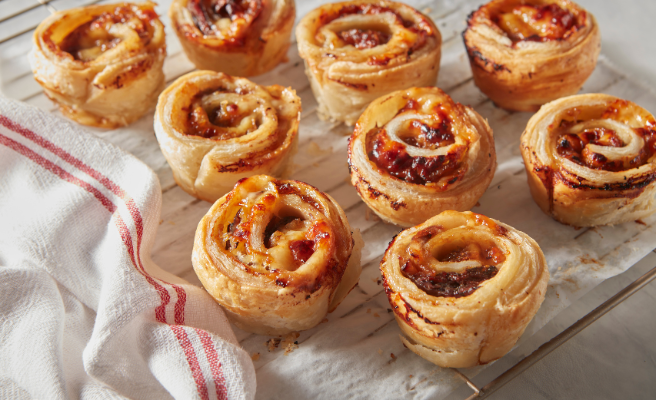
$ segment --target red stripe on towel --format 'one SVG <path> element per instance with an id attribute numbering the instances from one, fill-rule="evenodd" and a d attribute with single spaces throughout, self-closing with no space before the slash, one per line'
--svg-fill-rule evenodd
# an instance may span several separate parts
<path id="1" fill-rule="evenodd" d="M 195 328 L 195 330 L 200 339 L 206 354 L 207 361 L 209 361 L 216 389 L 217 398 L 220 400 L 228 400 L 228 394 L 224 376 L 222 370 L 222 366 L 216 349 L 209 333 L 203 330 Z"/>
<path id="2" fill-rule="evenodd" d="M 209 396 L 206 383 L 192 344 L 184 328 L 178 325 L 170 325 L 170 327 L 176 335 L 184 352 L 192 372 L 192 376 L 196 384 L 200 397 L 205 400 L 209 400 Z"/>

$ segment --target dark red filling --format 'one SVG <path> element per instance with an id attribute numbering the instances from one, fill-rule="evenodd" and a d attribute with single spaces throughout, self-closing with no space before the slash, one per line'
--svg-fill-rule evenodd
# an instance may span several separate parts
<path id="1" fill-rule="evenodd" d="M 315 242 L 311 240 L 299 240 L 297 241 L 291 241 L 289 245 L 290 250 L 293 258 L 297 265 L 299 266 L 305 263 L 313 254 L 315 250 L 314 248 Z"/>
<path id="2" fill-rule="evenodd" d="M 234 21 L 237 19 L 243 19 L 251 21 L 258 17 L 262 10 L 262 0 L 192 0 L 187 4 L 195 24 L 204 35 L 209 35 L 213 34 L 213 27 L 214 21 L 223 18 L 228 18 Z"/>
<path id="3" fill-rule="evenodd" d="M 460 273 L 452 272 L 443 272 L 430 275 L 419 274 L 415 275 L 412 274 L 412 264 L 409 260 L 402 268 L 402 272 L 406 277 L 410 279 L 423 291 L 432 296 L 441 297 L 464 297 L 469 295 L 479 288 L 481 283 L 492 278 L 497 274 L 498 270 L 496 266 L 485 266 L 469 268 L 464 272 Z"/>
<path id="4" fill-rule="evenodd" d="M 451 132 L 450 127 L 446 118 L 443 118 L 440 124 L 434 127 L 420 121 L 416 120 L 411 123 L 411 127 L 419 131 L 419 133 L 414 136 L 410 136 L 403 138 L 403 141 L 415 147 L 434 149 L 455 143 L 455 138 Z"/>
<path id="5" fill-rule="evenodd" d="M 498 271 L 497 266 L 505 261 L 505 255 L 498 247 L 494 246 L 484 249 L 474 243 L 464 247 L 458 248 L 438 259 L 442 262 L 458 262 L 470 260 L 475 260 L 483 265 L 479 267 L 468 268 L 463 272 L 437 272 L 411 260 L 406 261 L 401 269 L 404 276 L 414 282 L 416 286 L 431 296 L 442 297 L 463 297 L 471 294 L 480 287 L 481 283 L 494 277 Z"/>
<path id="6" fill-rule="evenodd" d="M 187 134 L 209 138 L 214 138 L 220 140 L 228 139 L 234 136 L 234 132 L 229 132 L 222 128 L 236 127 L 243 117 L 239 112 L 239 107 L 234 104 L 222 105 L 208 112 L 200 106 L 195 107 L 189 114 L 188 119 L 189 129 Z"/>
<path id="7" fill-rule="evenodd" d="M 413 157 L 408 154 L 404 145 L 394 141 L 390 140 L 386 133 L 382 132 L 373 141 L 372 149 L 369 153 L 369 157 L 378 167 L 393 176 L 409 183 L 424 185 L 423 184 L 436 182 L 440 181 L 443 177 L 454 176 L 448 183 L 455 183 L 460 177 L 459 165 L 460 153 L 465 150 L 460 148 L 447 154 L 434 157 Z M 436 134 L 436 141 L 442 140 L 442 135 Z"/>
<path id="8" fill-rule="evenodd" d="M 339 34 L 341 38 L 346 44 L 351 45 L 358 49 L 369 49 L 388 42 L 389 40 L 389 35 L 379 31 L 371 30 L 351 29 L 349 30 L 340 32 Z"/>
<path id="9" fill-rule="evenodd" d="M 647 144 L 635 158 L 628 160 L 620 160 L 610 161 L 604 155 L 593 152 L 586 147 L 587 144 L 591 144 L 612 147 L 622 147 L 624 144 L 615 131 L 601 127 L 586 130 L 577 134 L 567 133 L 558 137 L 556 148 L 559 155 L 587 168 L 617 172 L 638 167 L 644 164 L 654 153 L 656 142 L 652 131 L 645 128 L 636 129 L 636 132 L 641 135 Z"/>

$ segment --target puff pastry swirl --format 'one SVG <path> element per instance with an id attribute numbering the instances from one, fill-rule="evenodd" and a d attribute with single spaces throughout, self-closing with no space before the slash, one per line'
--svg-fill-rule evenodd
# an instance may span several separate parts
<path id="1" fill-rule="evenodd" d="M 162 68 L 166 52 L 164 28 L 154 10 L 154 2 L 137 4 L 125 3 L 89 6 L 58 12 L 45 19 L 37 28 L 33 37 L 33 49 L 30 54 L 30 62 L 34 76 L 48 97 L 59 105 L 61 112 L 67 117 L 85 125 L 112 128 L 129 124 L 137 119 L 154 106 L 158 95 L 164 87 L 164 74 Z"/>
<path id="2" fill-rule="evenodd" d="M 357 0 L 323 5 L 307 14 L 298 25 L 296 32 L 300 56 L 305 60 L 306 70 L 315 97 L 319 104 L 319 115 L 324 118 L 340 121 L 352 126 L 366 106 L 375 99 L 390 92 L 415 86 L 433 86 L 437 79 L 441 54 L 441 34 L 431 19 L 411 7 L 403 4 L 384 0 Z"/>
<path id="3" fill-rule="evenodd" d="M 424 358 L 442 367 L 464 368 L 487 363 L 500 358 L 512 348 L 538 310 L 545 297 L 549 275 L 545 258 L 537 243 L 525 234 L 495 220 L 470 212 L 445 211 L 420 225 L 403 231 L 390 244 L 380 264 L 386 294 L 403 335 L 401 339 L 407 348 Z"/>
<path id="4" fill-rule="evenodd" d="M 604 94 L 587 94 L 568 97 L 549 103 L 530 119 L 521 139 L 521 149 L 533 198 L 543 211 L 560 222 L 578 227 L 617 224 L 638 219 L 656 212 L 656 121 L 653 115 L 634 103 Z"/>
<path id="5" fill-rule="evenodd" d="M 237 76 L 253 76 L 263 74 L 285 60 L 295 19 L 295 0 L 174 0 L 168 10 L 173 29 L 178 37 L 188 58 L 200 69 L 217 71 Z"/>
<path id="6" fill-rule="evenodd" d="M 595 17 L 570 0 L 493 0 L 470 15 L 467 28 L 463 34 L 475 83 L 493 102 L 504 109 L 522 111 L 537 111 L 541 105 L 561 97 L 575 94 L 594 70 L 600 50 L 600 33 Z"/>
<path id="7" fill-rule="evenodd" d="M 352 233 L 344 212 L 331 197 L 304 183 L 296 181 L 280 181 L 264 175 L 259 175 L 241 180 L 231 192 L 217 201 L 201 221 L 196 232 L 192 260 L 195 271 L 207 291 L 225 308 L 230 319 L 241 329 L 260 334 L 275 335 L 311 328 L 320 322 L 328 311 L 332 311 L 358 282 L 360 273 L 360 252 L 362 241 L 358 231 Z"/>
<path id="8" fill-rule="evenodd" d="M 208 201 L 213 202 L 230 190 L 239 179 L 258 174 L 267 174 L 279 177 L 284 175 L 297 146 L 301 106 L 300 99 L 294 90 L 276 85 L 265 87 L 256 84 L 244 78 L 237 78 L 211 71 L 196 71 L 180 77 L 160 95 L 155 116 L 155 132 L 162 151 L 173 171 L 174 178 L 180 187 L 193 196 Z"/>
<path id="9" fill-rule="evenodd" d="M 352 182 L 363 201 L 385 221 L 406 227 L 418 224 L 447 209 L 462 211 L 472 208 L 486 190 L 495 173 L 496 159 L 492 130 L 484 119 L 471 108 L 455 102 L 445 93 L 437 88 L 414 88 L 395 92 L 374 101 L 364 112 L 357 123 L 349 145 L 349 164 Z"/>

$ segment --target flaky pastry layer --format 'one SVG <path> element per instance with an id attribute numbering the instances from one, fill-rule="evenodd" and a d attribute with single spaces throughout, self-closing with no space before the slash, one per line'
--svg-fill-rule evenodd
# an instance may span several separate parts
<path id="1" fill-rule="evenodd" d="M 278 335 L 311 328 L 319 323 L 328 311 L 332 311 L 358 282 L 360 273 L 360 250 L 363 244 L 359 231 L 352 233 L 344 212 L 331 197 L 304 183 L 290 180 L 277 180 L 261 174 L 239 182 L 231 192 L 217 201 L 200 222 L 196 232 L 192 257 L 194 269 L 204 287 L 227 312 L 229 317 L 239 328 L 259 334 Z"/>
<path id="2" fill-rule="evenodd" d="M 494 0 L 482 6 L 468 17 L 468 27 L 462 34 L 469 57 L 475 84 L 498 106 L 508 110 L 523 111 L 537 111 L 541 105 L 558 98 L 577 93 L 595 68 L 601 45 L 600 32 L 594 16 L 569 0 Z"/>
<path id="3" fill-rule="evenodd" d="M 617 224 L 642 218 L 652 214 L 656 211 L 656 121 L 653 115 L 634 103 L 604 94 L 586 94 L 567 97 L 547 104 L 530 119 L 521 139 L 521 149 L 533 198 L 543 211 L 560 222 L 578 227 Z"/>
<path id="4" fill-rule="evenodd" d="M 315 97 L 319 104 L 319 114 L 322 118 L 340 121 L 352 126 L 368 104 L 375 99 L 390 92 L 415 86 L 431 86 L 436 83 L 441 55 L 441 34 L 431 19 L 406 4 L 383 0 L 358 0 L 323 5 L 307 14 L 300 22 L 296 29 L 299 53 L 305 62 L 307 74 Z"/>
<path id="5" fill-rule="evenodd" d="M 295 19 L 295 4 L 293 0 L 174 0 L 168 10 L 174 31 L 180 40 L 186 55 L 199 69 L 216 71 L 238 76 L 255 76 L 265 73 L 287 59 L 287 53 L 290 43 L 290 37 Z"/>
<path id="6" fill-rule="evenodd" d="M 496 158 L 492 130 L 484 119 L 470 107 L 455 102 L 445 93 L 436 87 L 401 90 L 379 98 L 370 104 L 357 122 L 349 144 L 349 164 L 352 183 L 365 203 L 385 221 L 406 227 L 421 223 L 445 210 L 465 211 L 473 207 L 484 193 L 493 177 L 496 167 Z"/>
<path id="7" fill-rule="evenodd" d="M 211 71 L 196 71 L 180 77 L 161 94 L 157 106 L 154 123 L 155 131 L 160 147 L 172 170 L 175 179 L 179 186 L 192 196 L 212 202 L 225 194 L 242 178 L 259 174 L 266 174 L 278 177 L 284 176 L 297 146 L 301 106 L 301 101 L 294 90 L 276 85 L 265 87 L 256 84 L 244 78 L 237 78 Z"/>
<path id="8" fill-rule="evenodd" d="M 390 244 L 380 264 L 385 290 L 396 319 L 403 334 L 402 341 L 413 352 L 442 367 L 463 368 L 488 363 L 501 357 L 513 347 L 539 308 L 545 297 L 549 275 L 545 258 L 537 243 L 527 235 L 495 220 L 470 212 L 445 211 L 418 226 L 404 230 Z"/>
<path id="9" fill-rule="evenodd" d="M 164 74 L 162 68 L 166 52 L 164 28 L 154 10 L 154 3 L 148 2 L 140 4 L 123 3 L 89 6 L 58 12 L 45 19 L 37 28 L 33 37 L 33 48 L 29 57 L 35 79 L 40 83 L 48 97 L 59 105 L 61 112 L 66 116 L 82 124 L 107 128 L 114 128 L 132 123 L 154 106 L 158 95 L 164 87 Z"/>

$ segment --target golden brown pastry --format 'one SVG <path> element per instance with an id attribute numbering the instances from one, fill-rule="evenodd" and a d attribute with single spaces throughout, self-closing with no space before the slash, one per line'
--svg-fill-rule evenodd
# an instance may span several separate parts
<path id="1" fill-rule="evenodd" d="M 259 174 L 266 174 L 278 177 L 285 175 L 288 166 L 296 150 L 301 108 L 301 101 L 294 90 L 276 85 L 265 87 L 256 84 L 244 78 L 237 78 L 211 71 L 196 71 L 180 77 L 161 94 L 157 106 L 154 124 L 155 131 L 160 147 L 172 170 L 177 184 L 189 194 L 203 200 L 213 202 L 229 191 L 239 179 Z"/>
<path id="2" fill-rule="evenodd" d="M 314 95 L 319 104 L 319 116 L 353 125 L 368 104 L 375 99 L 390 92 L 415 86 L 431 86 L 436 83 L 441 55 L 441 34 L 429 18 L 407 5 L 385 0 L 357 0 L 323 5 L 307 14 L 298 25 L 296 33 L 300 55 L 305 61 L 307 75 L 310 81 Z"/>
<path id="3" fill-rule="evenodd" d="M 363 201 L 385 221 L 406 227 L 419 224 L 447 209 L 462 211 L 472 208 L 486 190 L 495 173 L 496 157 L 492 131 L 486 121 L 470 107 L 455 102 L 445 93 L 436 87 L 426 88 L 413 88 L 392 93 L 372 102 L 357 122 L 349 146 L 349 164 L 352 182 Z"/>
<path id="4" fill-rule="evenodd" d="M 468 26 L 463 35 L 469 57 L 475 84 L 498 106 L 508 110 L 525 111 L 537 111 L 541 105 L 561 97 L 575 94 L 594 70 L 600 50 L 600 33 L 595 17 L 570 0 L 493 0 L 480 8 L 469 16 Z"/>
<path id="5" fill-rule="evenodd" d="M 42 86 L 46 95 L 59 105 L 61 111 L 65 116 L 82 124 L 107 128 L 113 128 L 133 122 L 154 106 L 158 95 L 164 87 L 163 61 L 166 55 L 165 35 L 163 26 L 154 10 L 154 3 L 146 2 L 139 4 L 123 3 L 82 7 L 55 13 L 43 21 L 37 28 L 33 37 L 33 49 L 30 55 L 30 61 L 35 78 Z"/>
<path id="6" fill-rule="evenodd" d="M 539 308 L 545 297 L 549 275 L 545 258 L 537 243 L 527 235 L 509 226 L 481 215 L 470 212 L 445 211 L 420 225 L 403 231 L 390 243 L 380 265 L 386 294 L 403 335 L 401 339 L 407 348 L 424 358 L 442 367 L 463 368 L 488 363 L 501 357 L 513 347 Z"/>
<path id="7" fill-rule="evenodd" d="M 358 282 L 360 273 L 360 250 L 363 244 L 358 230 L 352 234 L 344 212 L 331 197 L 304 183 L 290 180 L 282 181 L 261 174 L 240 181 L 231 192 L 217 201 L 201 221 L 196 231 L 192 261 L 195 271 L 206 290 L 224 307 L 231 321 L 242 329 L 259 334 L 278 335 L 311 328 L 320 322 L 328 311 L 332 311 Z"/>
<path id="8" fill-rule="evenodd" d="M 280 63 L 285 61 L 290 39 L 291 32 L 295 19 L 295 0 L 173 0 L 169 10 L 169 15 L 173 29 L 178 37 L 188 58 L 200 69 L 217 71 L 237 76 L 253 76 L 262 74 L 272 69 Z"/>
<path id="9" fill-rule="evenodd" d="M 521 139 L 521 149 L 533 198 L 544 212 L 563 223 L 579 227 L 615 224 L 636 220 L 653 214 L 656 210 L 656 121 L 653 115 L 634 103 L 604 94 L 587 94 L 567 97 L 547 104 L 530 119 Z"/>

